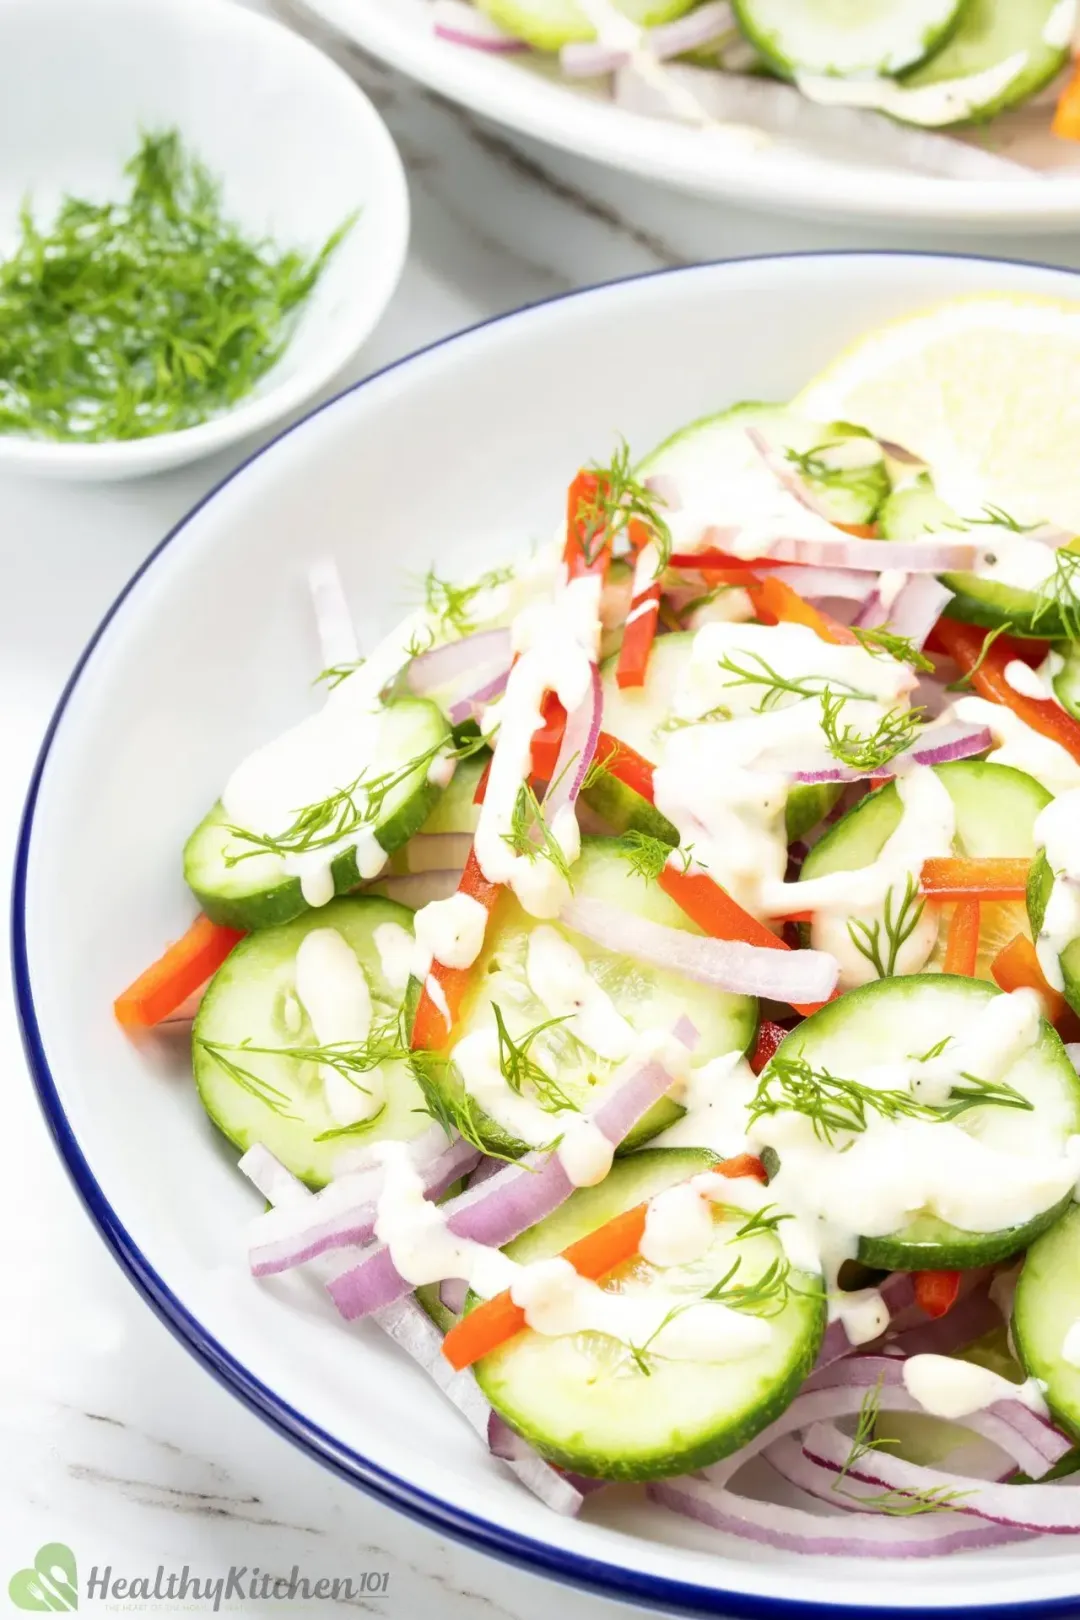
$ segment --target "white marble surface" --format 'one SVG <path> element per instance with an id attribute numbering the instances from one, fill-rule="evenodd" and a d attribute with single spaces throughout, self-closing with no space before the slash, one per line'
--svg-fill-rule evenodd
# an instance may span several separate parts
<path id="1" fill-rule="evenodd" d="M 297 1562 L 315 1578 L 365 1567 L 390 1571 L 390 1594 L 359 1603 L 400 1620 L 547 1620 L 554 1593 L 547 1584 L 441 1539 L 356 1492 L 289 1447 L 208 1378 L 149 1312 L 107 1255 L 64 1178 L 31 1095 L 7 994 L 0 1008 L 3 1087 L 0 1228 L 4 1235 L 0 1346 L 0 1589 L 47 1539 L 69 1543 L 84 1575 L 95 1561 L 131 1573 L 158 1565 L 207 1570 L 242 1564 L 283 1573 Z M 350 53 L 345 58 L 385 112 L 408 164 L 414 208 L 413 248 L 403 283 L 384 324 L 354 369 L 357 377 L 460 326 L 582 284 L 706 257 L 859 244 L 840 231 L 756 216 L 672 196 L 506 137 Z M 0 725 L 5 746 L 0 781 L 0 837 L 6 869 L 26 781 L 43 728 L 74 658 L 118 588 L 167 528 L 240 454 L 141 484 L 83 488 L 0 479 Z M 616 1611 L 601 1599 L 566 1591 L 557 1600 L 564 1620 L 597 1620 Z M 1080 265 L 1080 240 L 1026 243 L 1028 256 Z M 244 1613 L 280 1613 L 283 1605 L 255 1602 Z M 992 253 L 992 240 L 955 244 Z M 321 1602 L 320 1615 L 343 1606 Z"/>

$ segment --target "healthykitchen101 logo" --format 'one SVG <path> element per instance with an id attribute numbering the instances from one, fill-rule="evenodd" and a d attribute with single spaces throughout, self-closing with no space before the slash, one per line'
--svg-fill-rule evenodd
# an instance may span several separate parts
<path id="1" fill-rule="evenodd" d="M 59 1543 L 47 1543 L 38 1550 L 33 1566 L 17 1571 L 11 1578 L 8 1588 L 9 1595 L 15 1606 L 23 1610 L 55 1612 L 78 1609 L 77 1567 L 74 1555 L 66 1545 Z"/>

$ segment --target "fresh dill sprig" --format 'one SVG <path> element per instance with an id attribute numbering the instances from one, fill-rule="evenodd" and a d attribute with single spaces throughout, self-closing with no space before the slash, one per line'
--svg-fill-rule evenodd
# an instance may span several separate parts
<path id="1" fill-rule="evenodd" d="M 519 790 L 512 815 L 510 832 L 502 834 L 503 841 L 518 855 L 532 861 L 542 858 L 548 860 L 571 887 L 573 882 L 570 866 L 565 852 L 545 820 L 542 807 L 531 784 L 526 782 Z"/>
<path id="2" fill-rule="evenodd" d="M 1043 526 L 1048 521 L 1044 519 L 1025 525 L 998 505 L 987 503 L 981 507 L 981 516 L 961 519 L 966 527 L 981 526 L 1002 527 L 1018 534 L 1029 533 Z"/>
<path id="3" fill-rule="evenodd" d="M 426 1113 L 442 1128 L 448 1139 L 459 1135 L 486 1156 L 514 1162 L 516 1156 L 495 1149 L 484 1135 L 477 1120 L 474 1100 L 463 1085 L 452 1103 L 441 1079 L 445 1079 L 451 1060 L 432 1052 L 418 1050 L 410 1053 L 407 1060 L 410 1071 L 422 1095 L 423 1107 L 416 1111 Z"/>
<path id="4" fill-rule="evenodd" d="M 920 922 L 926 903 L 919 898 L 917 880 L 909 873 L 906 880 L 904 894 L 894 919 L 894 890 L 891 885 L 885 896 L 883 918 L 868 924 L 861 919 L 853 918 L 847 924 L 849 935 L 856 950 L 869 961 L 879 979 L 894 976 L 899 953 Z"/>
<path id="5" fill-rule="evenodd" d="M 802 477 L 830 487 L 845 486 L 849 481 L 853 469 L 834 467 L 823 459 L 827 452 L 840 447 L 844 441 L 835 440 L 821 443 L 801 452 L 792 447 L 786 447 L 783 452 L 784 459 L 796 468 Z"/>
<path id="6" fill-rule="evenodd" d="M 886 1446 L 899 1444 L 896 1439 L 877 1436 L 875 1432 L 879 1420 L 882 1383 L 881 1378 L 867 1393 L 860 1407 L 850 1451 L 832 1486 L 834 1492 L 893 1516 L 914 1516 L 928 1512 L 955 1509 L 958 1502 L 971 1494 L 944 1485 L 906 1490 L 891 1488 L 869 1495 L 844 1489 L 844 1482 L 866 1456 Z"/>
<path id="7" fill-rule="evenodd" d="M 733 583 L 716 585 L 684 604 L 679 613 L 679 619 L 685 623 L 694 611 L 709 606 L 721 596 L 734 590 L 743 588 Z"/>
<path id="8" fill-rule="evenodd" d="M 287 1101 L 286 1096 L 232 1056 L 264 1056 L 296 1062 L 311 1062 L 331 1069 L 361 1092 L 370 1096 L 370 1090 L 359 1078 L 385 1062 L 405 1059 L 410 1055 L 404 1040 L 399 1013 L 375 1024 L 363 1041 L 284 1046 L 258 1046 L 248 1039 L 236 1044 L 211 1041 L 198 1036 L 195 1041 L 242 1087 L 274 1108 L 274 1098 L 281 1102 Z M 374 1121 L 370 1119 L 323 1134 L 336 1135 L 370 1126 Z"/>
<path id="9" fill-rule="evenodd" d="M 1036 633 L 1048 617 L 1056 617 L 1062 627 L 1059 631 L 1055 623 L 1048 632 L 1055 635 L 1063 633 L 1069 640 L 1080 640 L 1080 552 L 1061 547 L 1055 553 L 1055 570 L 1052 577 L 1039 587 L 1037 604 L 1031 618 L 1031 630 Z"/>
<path id="10" fill-rule="evenodd" d="M 932 1122 L 950 1122 L 973 1107 L 994 1105 L 1032 1110 L 1033 1104 L 1005 1082 L 985 1081 L 965 1073 L 960 1077 L 966 1084 L 955 1084 L 946 1100 L 938 1106 L 923 1102 L 907 1091 L 874 1087 L 835 1075 L 825 1066 L 815 1067 L 807 1057 L 776 1054 L 763 1073 L 749 1109 L 750 1122 L 783 1112 L 800 1113 L 810 1120 L 816 1137 L 832 1147 L 837 1133 L 861 1133 L 867 1129 L 871 1113 L 891 1122 L 906 1118 Z"/>
<path id="11" fill-rule="evenodd" d="M 36 223 L 28 201 L 20 211 L 17 243 L 0 268 L 0 431 L 70 441 L 131 440 L 192 427 L 232 406 L 249 393 L 283 354 L 296 315 L 357 216 L 352 214 L 311 257 L 246 233 L 224 213 L 219 184 L 172 129 L 142 133 L 138 149 L 123 172 L 130 183 L 125 196 L 103 203 L 65 196 L 50 223 Z"/>
<path id="12" fill-rule="evenodd" d="M 830 752 L 839 762 L 851 768 L 872 773 L 881 770 L 913 743 L 921 730 L 925 712 L 921 707 L 888 709 L 872 731 L 863 734 L 847 724 L 841 728 L 840 718 L 849 698 L 843 694 L 836 694 L 828 688 L 820 694 L 821 714 L 821 728 Z"/>
<path id="13" fill-rule="evenodd" d="M 510 581 L 514 572 L 511 567 L 489 570 L 467 585 L 460 586 L 440 578 L 432 566 L 423 578 L 423 600 L 426 610 L 436 618 L 444 629 L 465 636 L 476 628 L 472 615 L 477 599 L 484 593 Z"/>
<path id="14" fill-rule="evenodd" d="M 325 684 L 330 690 L 334 689 L 350 676 L 362 667 L 366 660 L 362 657 L 355 660 L 332 665 L 324 669 L 314 678 L 313 685 Z"/>
<path id="15" fill-rule="evenodd" d="M 1005 621 L 1004 623 L 990 630 L 984 638 L 978 657 L 970 670 L 948 685 L 946 689 L 950 692 L 961 692 L 972 688 L 974 679 L 985 661 L 993 644 L 999 636 L 1012 630 L 1013 626 L 1012 621 Z"/>
<path id="16" fill-rule="evenodd" d="M 228 831 L 232 838 L 251 847 L 239 853 L 225 854 L 225 864 L 230 867 L 257 854 L 271 853 L 281 856 L 304 853 L 331 846 L 378 820 L 390 794 L 439 756 L 461 760 L 469 757 L 487 745 L 480 736 L 466 739 L 454 748 L 445 736 L 401 765 L 371 776 L 366 766 L 353 781 L 314 804 L 298 809 L 292 823 L 279 834 L 262 834 L 230 824 Z"/>
<path id="17" fill-rule="evenodd" d="M 733 716 L 731 709 L 724 705 L 719 704 L 692 718 L 672 716 L 662 721 L 654 730 L 654 736 L 672 732 L 698 725 L 731 720 Z"/>
<path id="18" fill-rule="evenodd" d="M 767 713 L 778 704 L 785 695 L 791 695 L 803 700 L 818 699 L 837 688 L 844 687 L 846 683 L 831 681 L 826 677 L 813 675 L 791 678 L 784 677 L 758 653 L 746 652 L 741 655 L 751 666 L 741 665 L 729 654 L 718 661 L 718 667 L 735 678 L 724 682 L 725 687 L 762 687 L 763 693 L 753 712 Z M 872 695 L 847 686 L 847 696 L 872 701 Z"/>
<path id="19" fill-rule="evenodd" d="M 614 773 L 611 768 L 611 762 L 614 757 L 614 750 L 605 755 L 603 759 L 597 753 L 588 766 L 580 786 L 579 793 L 584 793 L 604 779 L 612 778 Z"/>
<path id="20" fill-rule="evenodd" d="M 951 1043 L 953 1036 L 945 1035 L 924 1053 L 917 1057 L 917 1061 L 925 1063 L 940 1057 Z"/>
<path id="21" fill-rule="evenodd" d="M 736 1258 L 724 1276 L 705 1293 L 672 1306 L 646 1340 L 641 1345 L 627 1344 L 627 1350 L 638 1369 L 646 1376 L 652 1376 L 648 1358 L 657 1339 L 677 1317 L 703 1303 L 721 1303 L 731 1309 L 766 1318 L 777 1314 L 785 1308 L 791 1291 L 789 1262 L 783 1258 L 775 1258 L 758 1277 L 748 1283 L 735 1280 L 742 1267 L 742 1256 Z"/>
<path id="22" fill-rule="evenodd" d="M 660 838 L 637 829 L 630 829 L 611 842 L 612 852 L 626 860 L 634 874 L 647 882 L 657 881 L 669 863 L 673 859 L 681 863 L 683 874 L 688 871 L 693 860 L 692 847 L 671 846 Z"/>
<path id="23" fill-rule="evenodd" d="M 913 642 L 912 638 L 892 632 L 886 626 L 876 627 L 866 627 L 852 626 L 852 632 L 859 644 L 872 655 L 890 657 L 909 664 L 915 670 L 926 673 L 933 673 L 935 668 L 933 661 Z"/>
<path id="24" fill-rule="evenodd" d="M 510 1089 L 520 1096 L 526 1086 L 530 1088 L 542 1108 L 553 1113 L 565 1110 L 581 1111 L 554 1079 L 530 1055 L 530 1048 L 537 1037 L 550 1028 L 564 1024 L 570 1015 L 552 1018 L 538 1025 L 516 1040 L 509 1033 L 499 1004 L 492 1002 L 499 1047 L 499 1067 Z"/>
<path id="25" fill-rule="evenodd" d="M 580 547 L 586 564 L 593 564 L 604 545 L 612 546 L 634 521 L 645 524 L 658 554 L 658 573 L 666 566 L 672 550 L 671 531 L 661 512 L 664 501 L 633 475 L 629 446 L 621 438 L 609 464 L 602 466 L 595 463 L 589 469 L 595 476 L 591 493 L 580 498 L 575 515 L 575 526 Z"/>
<path id="26" fill-rule="evenodd" d="M 286 1119 L 298 1119 L 288 1106 L 290 1099 L 286 1094 L 248 1068 L 234 1061 L 228 1054 L 232 1051 L 246 1050 L 243 1046 L 235 1047 L 225 1046 L 196 1036 L 196 1045 L 202 1048 L 237 1085 L 280 1117 Z"/>
<path id="27" fill-rule="evenodd" d="M 743 1240 L 766 1234 L 776 1236 L 783 1221 L 793 1218 L 790 1214 L 780 1211 L 777 1205 L 769 1204 L 751 1213 L 735 1234 L 735 1241 Z"/>

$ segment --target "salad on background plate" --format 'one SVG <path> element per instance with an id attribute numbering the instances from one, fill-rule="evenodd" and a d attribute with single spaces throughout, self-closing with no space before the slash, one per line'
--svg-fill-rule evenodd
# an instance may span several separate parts
<path id="1" fill-rule="evenodd" d="M 776 140 L 830 149 L 847 158 L 957 179 L 1022 179 L 1076 165 L 1071 143 L 1080 138 L 1080 80 L 1072 69 L 1080 20 L 1076 0 L 536 0 L 534 0 L 429 0 L 431 26 L 437 37 L 464 48 L 512 58 L 631 111 L 680 121 L 754 147 Z"/>
<path id="2" fill-rule="evenodd" d="M 1000 296 L 956 300 L 867 335 L 790 403 L 743 402 L 688 424 L 638 461 L 623 444 L 573 473 L 554 540 L 462 584 L 429 572 L 416 610 L 363 656 L 335 566 L 315 561 L 310 580 L 325 661 L 312 714 L 239 761 L 182 852 L 199 917 L 115 1002 L 128 1034 L 190 1026 L 194 1082 L 205 1110 L 268 1206 L 252 1216 L 248 1262 L 257 1279 L 302 1267 L 347 1322 L 371 1319 L 426 1370 L 506 1468 L 558 1512 L 575 1513 L 609 1481 L 641 1483 L 658 1506 L 768 1546 L 819 1554 L 927 1556 L 1080 1529 L 1080 1262 L 1080 490 L 1079 305 Z"/>

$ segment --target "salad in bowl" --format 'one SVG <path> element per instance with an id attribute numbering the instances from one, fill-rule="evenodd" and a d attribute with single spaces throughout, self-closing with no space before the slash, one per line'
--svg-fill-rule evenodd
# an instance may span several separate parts
<path id="1" fill-rule="evenodd" d="M 266 1204 L 247 1234 L 255 1279 L 306 1269 L 346 1323 L 371 1319 L 425 1369 L 505 1467 L 556 1511 L 572 1514 L 614 1482 L 641 1485 L 655 1504 L 732 1535 L 807 1554 L 926 1557 L 1080 1529 L 1080 1498 L 1063 1479 L 1080 1461 L 1080 1274 L 1075 1262 L 1080 1130 L 1080 600 L 1074 588 L 1080 515 L 1066 460 L 1022 411 L 996 443 L 977 389 L 950 415 L 934 369 L 963 351 L 993 379 L 1017 344 L 1052 361 L 1080 318 L 1075 306 L 968 299 L 872 334 L 789 403 L 746 402 L 693 422 L 638 459 L 623 445 L 570 469 L 554 536 L 517 562 L 459 582 L 430 571 L 415 609 L 380 643 L 361 649 L 334 563 L 310 568 L 324 663 L 314 711 L 237 762 L 183 849 L 184 876 L 200 909 L 190 931 L 117 998 L 116 1016 L 131 1035 L 188 1022 L 198 1098 Z M 976 504 L 981 457 L 1011 504 Z"/>

